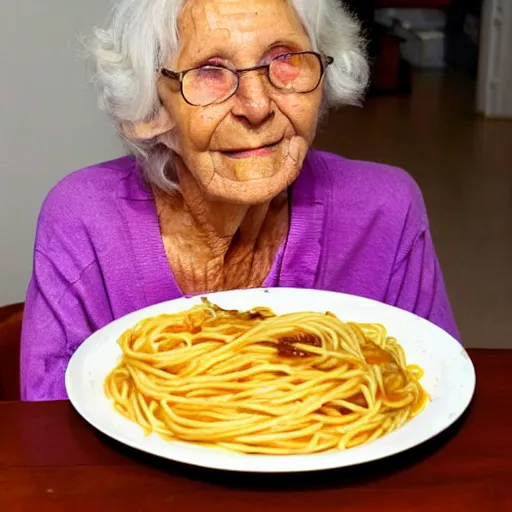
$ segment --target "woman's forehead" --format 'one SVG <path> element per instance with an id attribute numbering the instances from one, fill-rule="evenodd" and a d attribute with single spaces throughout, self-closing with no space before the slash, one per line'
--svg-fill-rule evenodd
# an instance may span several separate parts
<path id="1" fill-rule="evenodd" d="M 252 34 L 272 30 L 277 33 L 281 31 L 290 32 L 290 31 L 303 32 L 301 23 L 291 4 L 286 0 L 189 0 L 185 5 L 180 18 L 179 27 L 181 36 L 189 39 L 198 38 L 205 36 L 212 37 L 216 36 L 223 37 L 222 32 L 235 32 L 242 36 L 247 33 Z"/>

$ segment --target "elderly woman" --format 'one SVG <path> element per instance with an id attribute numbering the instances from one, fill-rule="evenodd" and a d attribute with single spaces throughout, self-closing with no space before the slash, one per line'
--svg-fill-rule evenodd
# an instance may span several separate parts
<path id="1" fill-rule="evenodd" d="M 96 31 L 89 43 L 101 107 L 112 116 L 122 137 L 130 144 L 132 155 L 73 173 L 55 187 L 45 201 L 38 222 L 33 275 L 28 292 L 22 342 L 22 397 L 27 400 L 65 399 L 64 374 L 71 355 L 90 334 L 116 318 L 148 305 L 186 295 L 240 288 L 281 286 L 325 289 L 369 297 L 419 314 L 458 336 L 429 231 L 425 207 L 417 185 L 404 171 L 387 166 L 350 160 L 310 149 L 320 117 L 331 106 L 357 102 L 365 88 L 368 71 L 357 23 L 336 0 L 118 0 L 109 29 Z"/>

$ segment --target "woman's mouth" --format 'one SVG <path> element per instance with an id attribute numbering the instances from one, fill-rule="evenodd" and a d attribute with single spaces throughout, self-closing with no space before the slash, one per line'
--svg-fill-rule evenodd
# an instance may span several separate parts
<path id="1" fill-rule="evenodd" d="M 272 144 L 253 149 L 242 149 L 234 151 L 223 151 L 222 154 L 230 158 L 237 159 L 250 158 L 259 157 L 263 157 L 272 155 L 280 143 L 282 141 L 278 141 L 277 143 Z"/>

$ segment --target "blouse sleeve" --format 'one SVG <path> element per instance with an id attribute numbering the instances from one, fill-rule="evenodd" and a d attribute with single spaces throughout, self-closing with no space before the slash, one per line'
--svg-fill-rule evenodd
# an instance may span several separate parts
<path id="1" fill-rule="evenodd" d="M 110 319 L 108 304 L 97 286 L 98 270 L 94 262 L 86 267 L 75 281 L 70 282 L 59 269 L 58 263 L 36 249 L 34 256 L 34 268 L 26 299 L 21 342 L 21 400 L 38 401 L 67 399 L 64 378 L 69 359 L 79 345 L 93 332 L 98 328 L 98 318 L 103 323 L 107 323 Z M 93 302 L 87 290 L 96 290 Z"/>
<path id="2" fill-rule="evenodd" d="M 390 280 L 386 302 L 394 305 L 402 309 L 410 311 L 430 321 L 440 327 L 459 341 L 460 338 L 446 290 L 442 274 L 429 231 L 424 231 L 417 238 L 407 256 L 397 263 Z"/>
<path id="3" fill-rule="evenodd" d="M 416 183 L 411 181 L 408 194 L 409 200 L 409 207 L 405 218 L 402 236 L 389 282 L 385 301 L 402 309 L 407 310 L 427 319 L 441 328 L 460 341 L 460 337 L 452 311 L 439 262 L 435 250 L 430 231 L 426 208 L 422 194 Z"/>

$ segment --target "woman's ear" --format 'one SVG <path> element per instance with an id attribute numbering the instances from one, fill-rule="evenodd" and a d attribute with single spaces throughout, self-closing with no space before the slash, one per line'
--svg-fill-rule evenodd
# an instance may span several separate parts
<path id="1" fill-rule="evenodd" d="M 169 114 L 165 108 L 161 106 L 158 112 L 151 120 L 137 123 L 121 123 L 120 130 L 125 137 L 134 138 L 141 140 L 150 140 L 171 131 L 175 126 Z"/>

